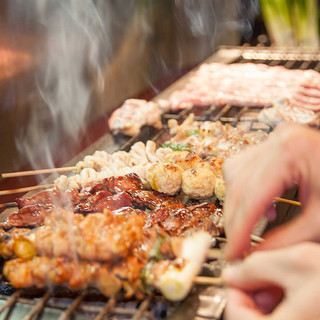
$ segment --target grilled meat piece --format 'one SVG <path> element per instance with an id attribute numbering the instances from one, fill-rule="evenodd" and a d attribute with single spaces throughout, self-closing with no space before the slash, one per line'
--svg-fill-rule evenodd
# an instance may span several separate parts
<path id="1" fill-rule="evenodd" d="M 111 196 L 109 191 L 101 190 L 90 196 L 86 198 L 82 201 L 76 206 L 75 211 L 82 213 L 97 212 L 103 212 L 104 209 L 107 209 L 111 211 L 119 209 L 123 207 L 131 207 L 132 205 L 131 199 L 130 195 L 125 192 L 119 193 Z"/>
<path id="2" fill-rule="evenodd" d="M 143 185 L 141 180 L 138 175 L 134 173 L 131 173 L 124 176 L 112 177 L 108 178 L 103 181 L 109 191 L 113 193 L 118 193 L 124 191 L 138 190 L 142 190 L 143 189 Z"/>
<path id="3" fill-rule="evenodd" d="M 210 219 L 218 233 L 217 235 L 222 234 L 224 234 L 224 222 L 222 209 L 217 208 L 214 204 L 210 203 L 203 203 L 195 205 L 191 206 L 188 206 L 187 209 L 191 212 L 195 219 L 199 221 L 199 225 L 198 225 L 197 229 L 202 230 L 208 231 L 210 234 L 210 231 L 205 229 L 202 224 L 206 219 Z"/>
<path id="4" fill-rule="evenodd" d="M 136 191 L 131 191 L 127 192 L 131 195 L 132 202 L 135 206 L 144 208 L 145 207 L 149 208 L 150 209 L 155 209 L 159 207 L 165 207 L 171 212 L 179 209 L 184 208 L 184 206 L 182 202 L 178 199 L 174 197 L 157 192 L 153 191 L 143 190 L 134 190 Z"/>
<path id="5" fill-rule="evenodd" d="M 23 198 L 16 198 L 15 200 L 20 208 L 31 205 L 40 204 L 49 205 L 53 205 L 59 207 L 66 207 L 73 206 L 73 204 L 78 202 L 80 197 L 79 193 L 75 188 L 71 188 L 62 193 L 58 188 L 54 187 L 54 188 L 40 192 L 31 197 Z"/>
<path id="6" fill-rule="evenodd" d="M 82 188 L 80 193 L 84 195 L 94 194 L 99 191 L 103 190 L 107 190 L 113 194 L 131 190 L 142 190 L 143 186 L 142 182 L 138 175 L 134 173 L 132 173 L 122 176 L 113 177 L 103 179 L 102 181 L 92 182 L 88 184 L 83 188 Z"/>
<path id="7" fill-rule="evenodd" d="M 94 181 L 96 182 L 91 182 L 89 183 L 80 190 L 81 197 L 83 198 L 91 195 L 96 193 L 100 191 L 108 191 L 110 196 L 111 195 L 113 194 L 111 192 L 107 190 L 106 185 L 102 182 L 104 181 Z"/>
<path id="8" fill-rule="evenodd" d="M 151 226 L 157 223 L 171 236 L 185 236 L 190 234 L 195 231 L 200 230 L 208 232 L 213 236 L 217 236 L 223 233 L 223 222 L 220 214 L 221 210 L 216 208 L 215 204 L 209 203 L 204 203 L 177 210 L 170 215 L 167 210 L 162 207 L 155 210 L 150 213 L 145 226 Z"/>
<path id="9" fill-rule="evenodd" d="M 11 213 L 5 220 L 2 224 L 3 229 L 9 229 L 15 227 L 34 227 L 42 225 L 46 217 L 51 214 L 55 207 L 52 205 L 33 204 L 33 205 L 24 206 L 17 212 Z"/>

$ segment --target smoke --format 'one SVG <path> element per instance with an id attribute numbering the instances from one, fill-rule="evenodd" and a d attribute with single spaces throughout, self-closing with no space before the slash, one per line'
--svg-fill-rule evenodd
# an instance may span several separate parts
<path id="1" fill-rule="evenodd" d="M 60 145 L 63 153 L 62 139 L 67 136 L 72 139 L 76 145 L 80 133 L 88 123 L 90 116 L 90 103 L 93 87 L 93 78 L 96 81 L 100 90 L 104 90 L 104 85 L 101 68 L 102 64 L 106 64 L 110 55 L 110 42 L 108 29 L 111 27 L 105 23 L 110 21 L 111 12 L 108 10 L 98 11 L 97 6 L 103 7 L 101 0 L 95 3 L 90 0 L 63 0 L 49 1 L 35 0 L 31 1 L 19 0 L 12 0 L 9 5 L 9 15 L 17 20 L 17 16 L 27 24 L 28 20 L 33 23 L 33 34 L 38 36 L 38 48 L 35 52 L 35 57 L 37 68 L 34 74 L 35 91 L 29 97 L 31 111 L 25 125 L 21 130 L 16 140 L 18 151 L 26 157 L 35 168 L 39 167 L 39 160 L 49 166 L 53 165 L 52 155 L 54 146 Z"/>
<path id="2" fill-rule="evenodd" d="M 71 137 L 76 147 L 79 142 L 79 137 L 93 118 L 93 92 L 99 93 L 107 111 L 117 106 L 122 99 L 131 97 L 148 86 L 157 92 L 156 80 L 176 69 L 196 65 L 213 53 L 220 44 L 238 44 L 241 37 L 249 38 L 252 33 L 252 22 L 259 11 L 258 0 L 165 0 L 161 1 L 147 0 L 53 0 L 49 1 L 37 0 L 9 0 L 8 5 L 8 16 L 12 23 L 12 28 L 19 29 L 18 25 L 21 21 L 37 39 L 32 50 L 36 65 L 32 79 L 34 86 L 23 98 L 30 106 L 25 122 L 15 140 L 19 152 L 36 168 L 55 165 L 51 154 L 57 153 L 56 146 L 60 147 L 59 154 L 60 158 L 66 150 L 63 142 L 65 137 Z"/>

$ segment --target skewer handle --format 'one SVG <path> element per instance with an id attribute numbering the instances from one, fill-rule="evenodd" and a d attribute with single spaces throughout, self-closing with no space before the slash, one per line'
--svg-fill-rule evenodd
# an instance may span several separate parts
<path id="1" fill-rule="evenodd" d="M 289 204 L 297 206 L 301 206 L 301 202 L 296 201 L 282 198 L 278 197 L 275 197 L 274 199 L 275 201 Z"/>
<path id="2" fill-rule="evenodd" d="M 210 277 L 198 276 L 196 277 L 195 277 L 193 282 L 196 284 L 203 285 L 214 285 L 223 286 L 224 284 L 223 280 L 219 277 Z"/>
<path id="3" fill-rule="evenodd" d="M 39 185 L 28 187 L 20 188 L 16 189 L 6 190 L 0 191 L 0 196 L 5 195 L 13 194 L 17 193 L 21 193 L 31 191 L 43 189 L 46 189 L 54 187 L 54 184 L 49 184 L 51 185 Z"/>
<path id="4" fill-rule="evenodd" d="M 67 172 L 72 171 L 76 169 L 76 167 L 72 166 L 74 167 L 67 167 L 55 168 L 43 169 L 26 171 L 12 172 L 8 173 L 4 173 L 0 174 L 0 179 L 10 178 L 15 177 L 28 176 L 32 175 L 47 174 L 57 172 Z"/>

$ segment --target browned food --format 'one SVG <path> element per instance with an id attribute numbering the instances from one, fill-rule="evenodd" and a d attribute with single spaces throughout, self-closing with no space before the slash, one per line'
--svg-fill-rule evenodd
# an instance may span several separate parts
<path id="1" fill-rule="evenodd" d="M 119 209 L 123 207 L 128 207 L 132 206 L 131 198 L 129 194 L 125 192 L 122 192 L 111 196 L 109 191 L 101 190 L 81 200 L 79 204 L 76 206 L 75 211 L 80 213 L 101 212 L 105 209 L 107 209 L 111 211 Z"/>
<path id="2" fill-rule="evenodd" d="M 137 190 L 141 190 L 143 189 L 143 185 L 141 180 L 138 175 L 134 173 L 131 173 L 124 176 L 112 177 L 104 180 L 106 180 L 105 184 L 107 184 L 107 188 L 110 192 L 114 193 L 118 193 L 124 191 Z"/>
<path id="3" fill-rule="evenodd" d="M 138 298 L 142 298 L 146 292 L 155 288 L 160 290 L 166 297 L 172 300 L 181 300 L 187 295 L 192 286 L 193 277 L 198 274 L 210 243 L 210 236 L 203 231 L 186 238 L 157 237 L 152 247 L 148 249 L 149 255 L 142 256 L 137 254 L 126 256 L 115 263 L 91 261 L 82 261 L 78 259 L 69 259 L 65 257 L 43 257 L 36 256 L 29 259 L 18 258 L 7 261 L 4 266 L 3 273 L 13 286 L 17 288 L 23 288 L 35 286 L 41 288 L 54 285 L 65 286 L 72 290 L 77 290 L 89 287 L 96 287 L 107 296 L 116 294 L 120 289 L 124 289 L 126 297 L 130 297 L 134 295 Z"/>
<path id="4" fill-rule="evenodd" d="M 129 193 L 131 196 L 132 202 L 135 206 L 144 208 L 145 207 L 153 210 L 162 207 L 173 213 L 177 210 L 184 208 L 183 202 L 177 198 L 163 194 L 158 192 L 145 190 L 138 190 L 134 191 L 130 191 Z"/>
<path id="5" fill-rule="evenodd" d="M 192 198 L 198 199 L 205 198 L 209 198 L 213 196 L 214 192 L 216 177 L 213 171 L 208 163 L 204 162 L 199 162 L 194 168 L 184 171 L 182 178 L 182 189 L 184 193 Z"/>
<path id="6" fill-rule="evenodd" d="M 169 195 L 173 195 L 177 193 L 181 188 L 183 169 L 179 166 L 173 163 L 156 163 L 149 168 L 147 172 L 147 176 L 146 177 L 149 184 L 153 190 L 164 193 Z"/>
<path id="7" fill-rule="evenodd" d="M 38 204 L 53 205 L 61 207 L 65 207 L 77 202 L 79 199 L 79 193 L 75 188 L 71 188 L 62 193 L 58 188 L 54 187 L 54 188 L 40 192 L 31 197 L 23 198 L 16 198 L 15 200 L 19 208 L 26 206 Z"/>
<path id="8" fill-rule="evenodd" d="M 164 163 L 169 162 L 169 163 L 173 163 L 179 166 L 184 170 L 190 169 L 196 166 L 201 160 L 201 158 L 197 155 L 191 152 L 187 151 L 174 151 L 166 156 L 163 161 Z"/>
<path id="9" fill-rule="evenodd" d="M 27 235 L 31 230 L 27 228 L 15 228 L 6 232 L 3 230 L 1 230 L 0 252 L 1 257 L 5 258 L 3 259 L 8 259 L 15 255 L 16 246 L 17 240 L 23 236 Z"/>
<path id="10" fill-rule="evenodd" d="M 121 287 L 121 281 L 114 273 L 110 272 L 110 265 L 96 262 L 82 262 L 75 260 L 70 261 L 63 257 L 56 258 L 42 257 L 34 257 L 33 259 L 29 260 L 18 258 L 6 262 L 4 268 L 4 274 L 13 286 L 17 288 L 36 287 L 42 288 L 47 286 L 50 284 L 65 286 L 73 290 L 77 290 L 86 288 L 89 286 L 96 287 L 103 293 L 108 296 L 117 293 Z"/>
<path id="11" fill-rule="evenodd" d="M 242 150 L 251 145 L 257 144 L 264 140 L 267 136 L 267 133 L 261 130 L 251 132 L 237 127 L 233 127 L 229 124 L 223 124 L 219 121 L 194 121 L 194 114 L 190 114 L 180 126 L 174 118 L 168 121 L 170 132 L 173 136 L 166 145 L 183 146 L 188 146 L 188 149 L 202 158 L 210 157 L 213 156 L 221 158 L 226 158 Z"/>
<path id="12" fill-rule="evenodd" d="M 224 222 L 222 209 L 217 208 L 214 204 L 210 203 L 203 203 L 201 204 L 194 205 L 192 206 L 188 206 L 187 209 L 194 215 L 195 219 L 198 219 L 199 223 L 198 229 L 203 230 L 201 226 L 202 222 L 208 219 L 212 222 L 215 227 L 218 234 L 216 235 L 223 234 L 224 232 L 224 225 L 223 227 Z M 194 228 L 195 230 L 197 226 L 195 224 Z"/>
<path id="13" fill-rule="evenodd" d="M 2 228 L 9 229 L 15 227 L 34 227 L 39 226 L 43 224 L 44 220 L 55 208 L 53 205 L 48 205 L 35 204 L 29 205 L 21 208 L 18 212 L 11 213 L 5 220 L 2 224 Z"/>
<path id="14" fill-rule="evenodd" d="M 25 229 L 22 231 L 13 231 L 2 237 L 0 248 L 0 253 L 3 257 L 8 258 L 15 256 L 26 259 L 31 258 L 35 255 L 42 255 L 52 257 L 62 256 L 72 258 L 79 258 L 85 260 L 112 261 L 116 261 L 129 255 L 135 255 L 138 257 L 148 259 L 150 251 L 159 236 L 165 237 L 166 233 L 159 227 L 150 227 L 146 228 L 145 223 L 147 216 L 142 210 L 126 210 L 121 209 L 123 213 L 115 212 L 115 213 L 105 210 L 104 213 L 96 213 L 85 216 L 60 209 L 57 209 L 55 212 L 46 218 L 44 225 L 33 230 Z M 30 255 L 32 251 L 33 256 Z"/>
<path id="15" fill-rule="evenodd" d="M 131 173 L 124 176 L 106 178 L 101 181 L 95 182 L 90 183 L 83 188 L 82 188 L 80 193 L 83 195 L 94 194 L 99 191 L 104 190 L 109 191 L 111 194 L 118 193 L 125 191 L 134 190 L 142 190 L 143 186 L 142 182 L 138 175 L 134 173 Z"/>
<path id="16" fill-rule="evenodd" d="M 185 236 L 191 234 L 192 232 L 200 230 L 208 232 L 211 236 L 217 236 L 223 233 L 223 222 L 221 209 L 218 209 L 213 203 L 204 203 L 180 209 L 170 213 L 163 207 L 161 207 L 151 212 L 146 222 L 146 226 L 151 226 L 158 223 L 170 236 Z"/>

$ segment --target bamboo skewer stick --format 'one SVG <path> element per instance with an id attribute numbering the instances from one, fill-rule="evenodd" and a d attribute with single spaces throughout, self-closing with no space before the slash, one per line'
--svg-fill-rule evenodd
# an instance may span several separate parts
<path id="1" fill-rule="evenodd" d="M 284 203 L 291 204 L 297 206 L 301 206 L 301 202 L 296 201 L 282 198 L 278 197 L 273 198 L 275 199 L 275 201 Z"/>
<path id="2" fill-rule="evenodd" d="M 223 280 L 219 277 L 212 277 L 198 276 L 193 279 L 194 284 L 205 285 L 216 285 L 220 286 L 224 285 L 224 284 Z"/>
<path id="3" fill-rule="evenodd" d="M 206 256 L 207 259 L 218 259 L 222 257 L 222 253 L 221 249 L 216 248 L 212 248 L 208 250 Z"/>
<path id="4" fill-rule="evenodd" d="M 77 168 L 74 166 L 72 167 L 67 167 L 55 168 L 43 169 L 26 171 L 12 172 L 6 173 L 2 173 L 0 176 L 2 179 L 7 178 L 18 177 L 35 175 L 44 174 L 46 174 L 58 172 L 67 172 L 75 170 Z"/>
<path id="5" fill-rule="evenodd" d="M 51 184 L 47 185 L 39 185 L 27 187 L 15 189 L 7 190 L 0 191 L 0 196 L 5 195 L 13 194 L 17 193 L 21 193 L 31 191 L 43 189 L 46 189 L 54 187 L 54 184 Z"/>

